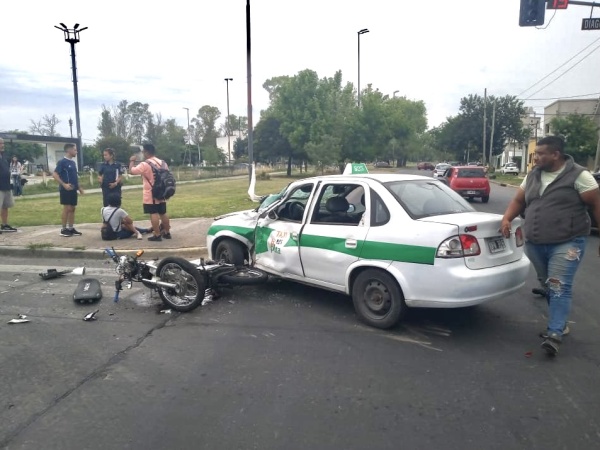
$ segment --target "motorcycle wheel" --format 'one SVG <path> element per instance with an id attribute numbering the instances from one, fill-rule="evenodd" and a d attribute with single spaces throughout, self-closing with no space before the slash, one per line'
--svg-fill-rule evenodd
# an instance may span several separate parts
<path id="1" fill-rule="evenodd" d="M 187 312 L 192 310 L 201 305 L 204 296 L 206 284 L 204 277 L 193 264 L 184 259 L 177 257 L 169 257 L 162 259 L 157 268 L 156 275 L 162 281 L 175 284 L 176 288 L 170 288 L 158 287 L 158 293 L 165 305 L 179 312 Z"/>
<path id="2" fill-rule="evenodd" d="M 224 274 L 219 277 L 219 282 L 234 285 L 249 285 L 262 284 L 268 280 L 268 274 L 262 270 L 251 267 L 237 267 L 234 271 Z"/>

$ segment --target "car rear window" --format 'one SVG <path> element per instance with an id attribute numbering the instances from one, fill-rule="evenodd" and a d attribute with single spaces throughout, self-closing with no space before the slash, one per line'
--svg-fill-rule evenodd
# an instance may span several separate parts
<path id="1" fill-rule="evenodd" d="M 385 185 L 411 217 L 415 219 L 436 215 L 469 212 L 476 211 L 471 205 L 459 195 L 444 184 L 438 181 L 416 180 L 409 180 L 386 183 Z"/>
<path id="2" fill-rule="evenodd" d="M 483 169 L 473 168 L 460 168 L 462 169 L 458 169 L 457 177 L 462 178 L 483 178 L 485 177 L 485 173 Z"/>

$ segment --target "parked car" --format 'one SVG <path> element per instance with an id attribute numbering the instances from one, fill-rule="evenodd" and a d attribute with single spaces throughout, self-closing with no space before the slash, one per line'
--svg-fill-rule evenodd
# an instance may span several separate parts
<path id="1" fill-rule="evenodd" d="M 523 251 L 523 236 L 519 218 L 515 219 L 515 233 L 508 239 L 499 234 L 501 215 L 477 212 L 471 205 L 440 181 L 425 176 L 373 173 L 366 175 L 337 175 L 308 178 L 292 182 L 278 194 L 266 196 L 256 209 L 227 214 L 217 218 L 208 230 L 207 245 L 210 258 L 238 264 L 248 262 L 276 277 L 346 294 L 352 297 L 357 316 L 369 325 L 380 328 L 391 328 L 402 318 L 408 307 L 452 308 L 474 305 L 515 292 L 523 286 L 529 271 L 529 261 Z"/>
<path id="2" fill-rule="evenodd" d="M 507 174 L 511 174 L 518 175 L 519 173 L 519 169 L 516 163 L 508 163 L 501 167 L 500 169 L 500 173 L 505 175 Z"/>
<path id="3" fill-rule="evenodd" d="M 373 164 L 374 167 L 384 168 L 388 168 L 392 166 L 388 163 L 389 162 L 384 161 L 378 161 Z"/>
<path id="4" fill-rule="evenodd" d="M 419 162 L 417 165 L 417 169 L 420 170 L 434 170 L 435 166 L 430 162 Z"/>
<path id="5" fill-rule="evenodd" d="M 488 203 L 490 194 L 490 184 L 483 167 L 469 166 L 459 166 L 457 167 L 452 167 L 448 169 L 444 178 L 444 182 L 452 189 L 459 194 L 464 197 L 472 200 L 476 197 L 480 198 L 483 203 Z"/>
<path id="6" fill-rule="evenodd" d="M 448 169 L 453 166 L 447 163 L 440 163 L 435 166 L 432 176 L 435 178 L 442 177 L 446 171 Z"/>

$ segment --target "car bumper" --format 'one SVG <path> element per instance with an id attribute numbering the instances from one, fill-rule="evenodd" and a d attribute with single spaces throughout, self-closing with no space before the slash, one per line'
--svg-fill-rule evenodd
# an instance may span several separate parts
<path id="1" fill-rule="evenodd" d="M 530 260 L 524 255 L 517 261 L 503 265 L 484 269 L 472 270 L 466 267 L 462 259 L 436 261 L 434 266 L 423 266 L 412 274 L 408 273 L 406 265 L 401 263 L 393 263 L 388 270 L 398 278 L 404 294 L 406 305 L 414 307 L 443 308 L 453 308 L 470 306 L 479 304 L 511 294 L 519 289 L 525 284 L 530 268 Z"/>
<path id="2" fill-rule="evenodd" d="M 472 197 L 489 196 L 489 191 L 487 191 L 479 189 L 461 189 L 455 191 L 462 196 L 467 197 Z"/>

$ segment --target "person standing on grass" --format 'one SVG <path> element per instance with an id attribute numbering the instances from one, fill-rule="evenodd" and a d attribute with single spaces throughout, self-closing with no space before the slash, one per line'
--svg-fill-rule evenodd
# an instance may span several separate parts
<path id="1" fill-rule="evenodd" d="M 135 166 L 137 156 L 133 154 L 130 158 L 129 167 L 129 172 L 134 175 L 141 175 L 143 182 L 143 210 L 145 214 L 150 214 L 150 218 L 153 232 L 153 236 L 148 238 L 149 241 L 162 241 L 162 238 L 171 239 L 170 228 L 170 221 L 167 214 L 166 201 L 154 199 L 152 193 L 152 186 L 154 182 L 154 176 L 152 166 L 156 168 L 164 167 L 168 169 L 166 163 L 155 156 L 156 150 L 154 144 L 143 144 L 143 149 L 144 161 Z"/>
<path id="2" fill-rule="evenodd" d="M 112 148 L 108 148 L 103 151 L 104 162 L 101 166 L 98 173 L 99 174 L 98 179 L 102 189 L 103 199 L 103 206 L 106 207 L 109 205 L 108 198 L 110 194 L 116 194 L 121 197 L 122 174 L 121 165 L 115 162 L 115 152 Z"/>
<path id="3" fill-rule="evenodd" d="M 84 190 L 79 186 L 78 179 L 77 165 L 74 160 L 77 154 L 77 146 L 74 144 L 65 144 L 64 148 L 65 154 L 64 158 L 57 163 L 53 176 L 59 185 L 60 203 L 63 207 L 61 219 L 62 219 L 62 228 L 59 234 L 64 237 L 80 236 L 83 234 L 74 228 L 75 215 L 75 211 L 78 201 L 78 192 L 83 196 Z"/>
<path id="4" fill-rule="evenodd" d="M 22 194 L 22 190 L 21 175 L 23 170 L 23 166 L 18 160 L 17 156 L 13 155 L 10 165 L 11 177 L 13 185 L 13 196 L 19 196 Z"/>
<path id="5" fill-rule="evenodd" d="M 0 137 L 0 219 L 1 217 L 0 233 L 5 232 L 15 232 L 18 230 L 8 224 L 8 209 L 14 206 L 14 200 L 11 188 L 11 175 L 10 164 L 6 158 L 5 160 L 4 144 L 4 140 Z"/>

